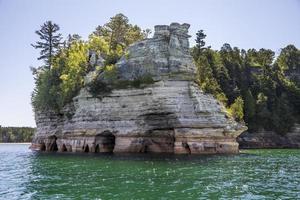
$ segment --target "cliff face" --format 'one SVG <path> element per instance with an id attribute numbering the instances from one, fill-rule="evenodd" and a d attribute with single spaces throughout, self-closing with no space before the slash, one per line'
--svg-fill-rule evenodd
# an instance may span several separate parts
<path id="1" fill-rule="evenodd" d="M 184 24 L 173 23 L 169 26 L 155 26 L 155 32 L 153 37 L 134 44 L 129 47 L 127 54 L 116 65 L 116 74 L 117 80 L 113 83 L 105 78 L 105 71 L 98 78 L 111 90 L 96 97 L 89 93 L 87 88 L 83 88 L 78 96 L 73 99 L 73 103 L 65 107 L 64 112 L 60 114 L 49 112 L 36 112 L 37 131 L 32 144 L 33 149 L 49 151 L 94 152 L 134 153 L 139 152 L 175 153 L 182 154 L 221 153 L 238 153 L 238 144 L 235 138 L 246 128 L 226 116 L 221 105 L 210 95 L 204 94 L 194 82 L 193 78 L 196 70 L 189 52 L 188 33 L 189 24 Z M 124 85 L 130 81 L 142 80 L 146 77 L 151 78 L 151 83 L 142 84 L 137 87 Z M 86 79 L 86 83 L 90 83 L 90 76 L 98 72 L 91 72 Z M 115 82 L 124 83 L 122 87 L 114 87 Z M 101 59 L 96 60 L 94 55 L 92 63 L 101 63 Z"/>

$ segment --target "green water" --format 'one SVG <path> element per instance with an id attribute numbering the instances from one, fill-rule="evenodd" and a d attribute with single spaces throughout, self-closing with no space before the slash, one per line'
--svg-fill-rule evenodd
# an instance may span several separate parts
<path id="1" fill-rule="evenodd" d="M 157 156 L 151 155 L 137 156 L 119 156 L 92 154 L 80 154 L 38 153 L 28 150 L 28 145 L 0 144 L 0 199 L 105 199 L 235 199 L 300 199 L 300 150 L 247 150 L 238 155 L 224 156 L 199 156 L 195 157 L 187 156 Z"/>

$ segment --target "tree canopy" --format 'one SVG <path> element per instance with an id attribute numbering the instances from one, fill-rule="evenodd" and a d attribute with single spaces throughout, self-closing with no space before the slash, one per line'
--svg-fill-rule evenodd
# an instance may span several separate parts
<path id="1" fill-rule="evenodd" d="M 289 131 L 293 124 L 300 121 L 300 50 L 293 45 L 289 45 L 283 48 L 277 58 L 271 49 L 253 49 L 243 50 L 226 43 L 218 50 L 214 50 L 207 46 L 205 41 L 206 35 L 202 29 L 196 33 L 196 45 L 190 49 L 197 68 L 196 82 L 203 91 L 212 94 L 223 103 L 230 115 L 238 121 L 243 121 L 248 125 L 249 131 L 268 130 L 283 134 Z M 107 71 L 109 75 L 114 76 L 115 63 L 126 53 L 126 48 L 131 44 L 147 37 L 150 32 L 148 29 L 144 31 L 136 25 L 129 23 L 129 19 L 124 14 L 116 14 L 106 23 L 97 27 L 87 40 L 83 40 L 78 34 L 69 34 L 63 42 L 62 36 L 59 32 L 60 29 L 58 25 L 50 21 L 45 22 L 36 32 L 40 40 L 31 46 L 41 51 L 38 59 L 44 60 L 44 65 L 33 69 L 36 84 L 32 97 L 32 103 L 35 110 L 50 110 L 60 113 L 66 105 L 70 103 L 84 85 L 84 78 L 90 71 L 95 70 Z M 92 66 L 89 59 L 90 51 L 105 59 L 104 66 Z M 101 90 L 100 83 L 95 82 L 93 90 Z"/>
<path id="2" fill-rule="evenodd" d="M 196 46 L 192 48 L 192 53 L 197 69 L 197 81 L 200 87 L 204 92 L 211 93 L 217 98 L 224 103 L 227 108 L 229 113 L 238 121 L 245 121 L 248 127 L 249 131 L 257 131 L 262 129 L 274 131 L 281 134 L 288 132 L 295 122 L 299 123 L 300 119 L 300 97 L 299 93 L 300 89 L 299 81 L 300 73 L 300 50 L 293 45 L 289 45 L 283 49 L 275 60 L 275 54 L 272 50 L 263 48 L 258 50 L 254 49 L 245 50 L 234 47 L 227 43 L 224 44 L 219 51 L 203 47 L 204 42 L 199 41 L 199 34 L 201 34 L 201 40 L 203 40 L 205 35 L 202 30 L 197 33 Z M 201 50 L 199 54 L 193 52 L 199 52 L 199 46 Z"/>
<path id="3" fill-rule="evenodd" d="M 145 38 L 146 36 L 141 29 L 141 28 L 136 25 L 133 25 L 129 23 L 129 19 L 124 15 L 120 13 L 110 18 L 110 21 L 102 26 L 98 26 L 92 35 L 98 36 L 104 38 L 104 39 L 109 45 L 109 50 L 112 51 L 118 51 L 116 50 L 121 49 L 124 51 L 126 47 L 134 42 Z"/>
<path id="4" fill-rule="evenodd" d="M 31 142 L 35 131 L 35 128 L 27 127 L 1 127 L 0 125 L 0 143 L 8 143 L 13 142 L 11 143 L 27 142 Z"/>
<path id="5" fill-rule="evenodd" d="M 77 34 L 69 34 L 65 40 L 61 42 L 62 38 L 59 32 L 59 26 L 51 21 L 47 21 L 42 25 L 40 30 L 36 31 L 40 38 L 33 47 L 37 49 L 41 49 L 41 56 L 37 59 L 43 59 L 46 63 L 42 66 L 32 69 L 35 79 L 35 88 L 32 97 L 32 104 L 35 110 L 53 110 L 60 113 L 64 106 L 71 102 L 73 98 L 78 94 L 79 90 L 83 87 L 85 75 L 95 68 L 89 64 L 89 52 L 93 52 L 105 59 L 105 66 L 111 66 L 115 64 L 119 58 L 123 55 L 126 48 L 132 43 L 145 38 L 144 31 L 136 25 L 130 24 L 128 18 L 122 14 L 117 14 L 108 22 L 102 26 L 98 26 L 94 32 L 89 37 L 86 42 Z M 104 67 L 106 69 L 110 67 Z"/>

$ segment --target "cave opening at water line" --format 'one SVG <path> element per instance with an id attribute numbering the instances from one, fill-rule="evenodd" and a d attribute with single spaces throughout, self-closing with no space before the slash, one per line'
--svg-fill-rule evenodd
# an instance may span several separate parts
<path id="1" fill-rule="evenodd" d="M 114 149 L 115 145 L 115 136 L 113 134 L 109 134 L 111 135 L 106 136 L 106 139 L 104 143 L 104 147 L 106 147 L 107 151 L 108 152 L 112 153 Z"/>
<path id="2" fill-rule="evenodd" d="M 66 152 L 67 150 L 66 146 L 67 145 L 63 144 L 61 150 L 62 152 Z"/>
<path id="3" fill-rule="evenodd" d="M 40 150 L 42 151 L 46 151 L 46 146 L 44 142 L 42 144 L 41 142 Z"/>
<path id="4" fill-rule="evenodd" d="M 84 152 L 87 153 L 89 152 L 89 146 L 87 144 L 84 148 Z"/>
<path id="5" fill-rule="evenodd" d="M 53 151 L 54 152 L 58 151 L 58 147 L 56 142 L 57 138 L 58 137 L 54 136 L 49 139 L 53 140 L 51 141 L 49 151 Z"/>
<path id="6" fill-rule="evenodd" d="M 100 151 L 99 145 L 98 143 L 95 147 L 95 153 L 99 153 Z"/>
<path id="7" fill-rule="evenodd" d="M 182 142 L 182 145 L 185 149 L 188 154 L 191 154 L 191 150 L 189 144 L 186 142 Z"/>
<path id="8" fill-rule="evenodd" d="M 145 145 L 140 149 L 140 153 L 148 153 L 148 145 Z"/>
<path id="9" fill-rule="evenodd" d="M 115 136 L 111 133 L 113 132 L 107 131 L 105 131 L 95 136 L 95 144 L 98 144 L 95 147 L 95 153 L 101 152 L 104 153 L 112 153 L 114 149 L 115 145 Z"/>

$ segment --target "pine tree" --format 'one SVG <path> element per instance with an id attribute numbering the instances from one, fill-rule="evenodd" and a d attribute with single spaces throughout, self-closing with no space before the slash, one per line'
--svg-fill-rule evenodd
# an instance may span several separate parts
<path id="1" fill-rule="evenodd" d="M 196 48 L 200 50 L 201 49 L 205 46 L 205 42 L 204 40 L 206 37 L 206 33 L 205 35 L 203 30 L 199 30 L 196 34 L 196 40 L 195 38 L 196 44 Z"/>
<path id="2" fill-rule="evenodd" d="M 46 69 L 50 69 L 53 61 L 53 58 L 56 53 L 60 47 L 62 38 L 60 33 L 56 33 L 60 30 L 59 26 L 51 21 L 46 21 L 41 27 L 41 29 L 36 31 L 35 33 L 40 37 L 40 41 L 37 41 L 36 44 L 30 44 L 36 49 L 40 49 L 40 57 L 38 57 L 38 60 L 44 60 Z"/>
<path id="3" fill-rule="evenodd" d="M 194 48 L 193 46 L 192 53 L 193 57 L 196 58 L 200 56 L 201 52 L 203 52 L 205 44 L 204 38 L 205 40 L 206 36 L 207 35 L 205 35 L 203 30 L 199 30 L 196 34 L 196 38 L 195 40 L 196 44 Z"/>

